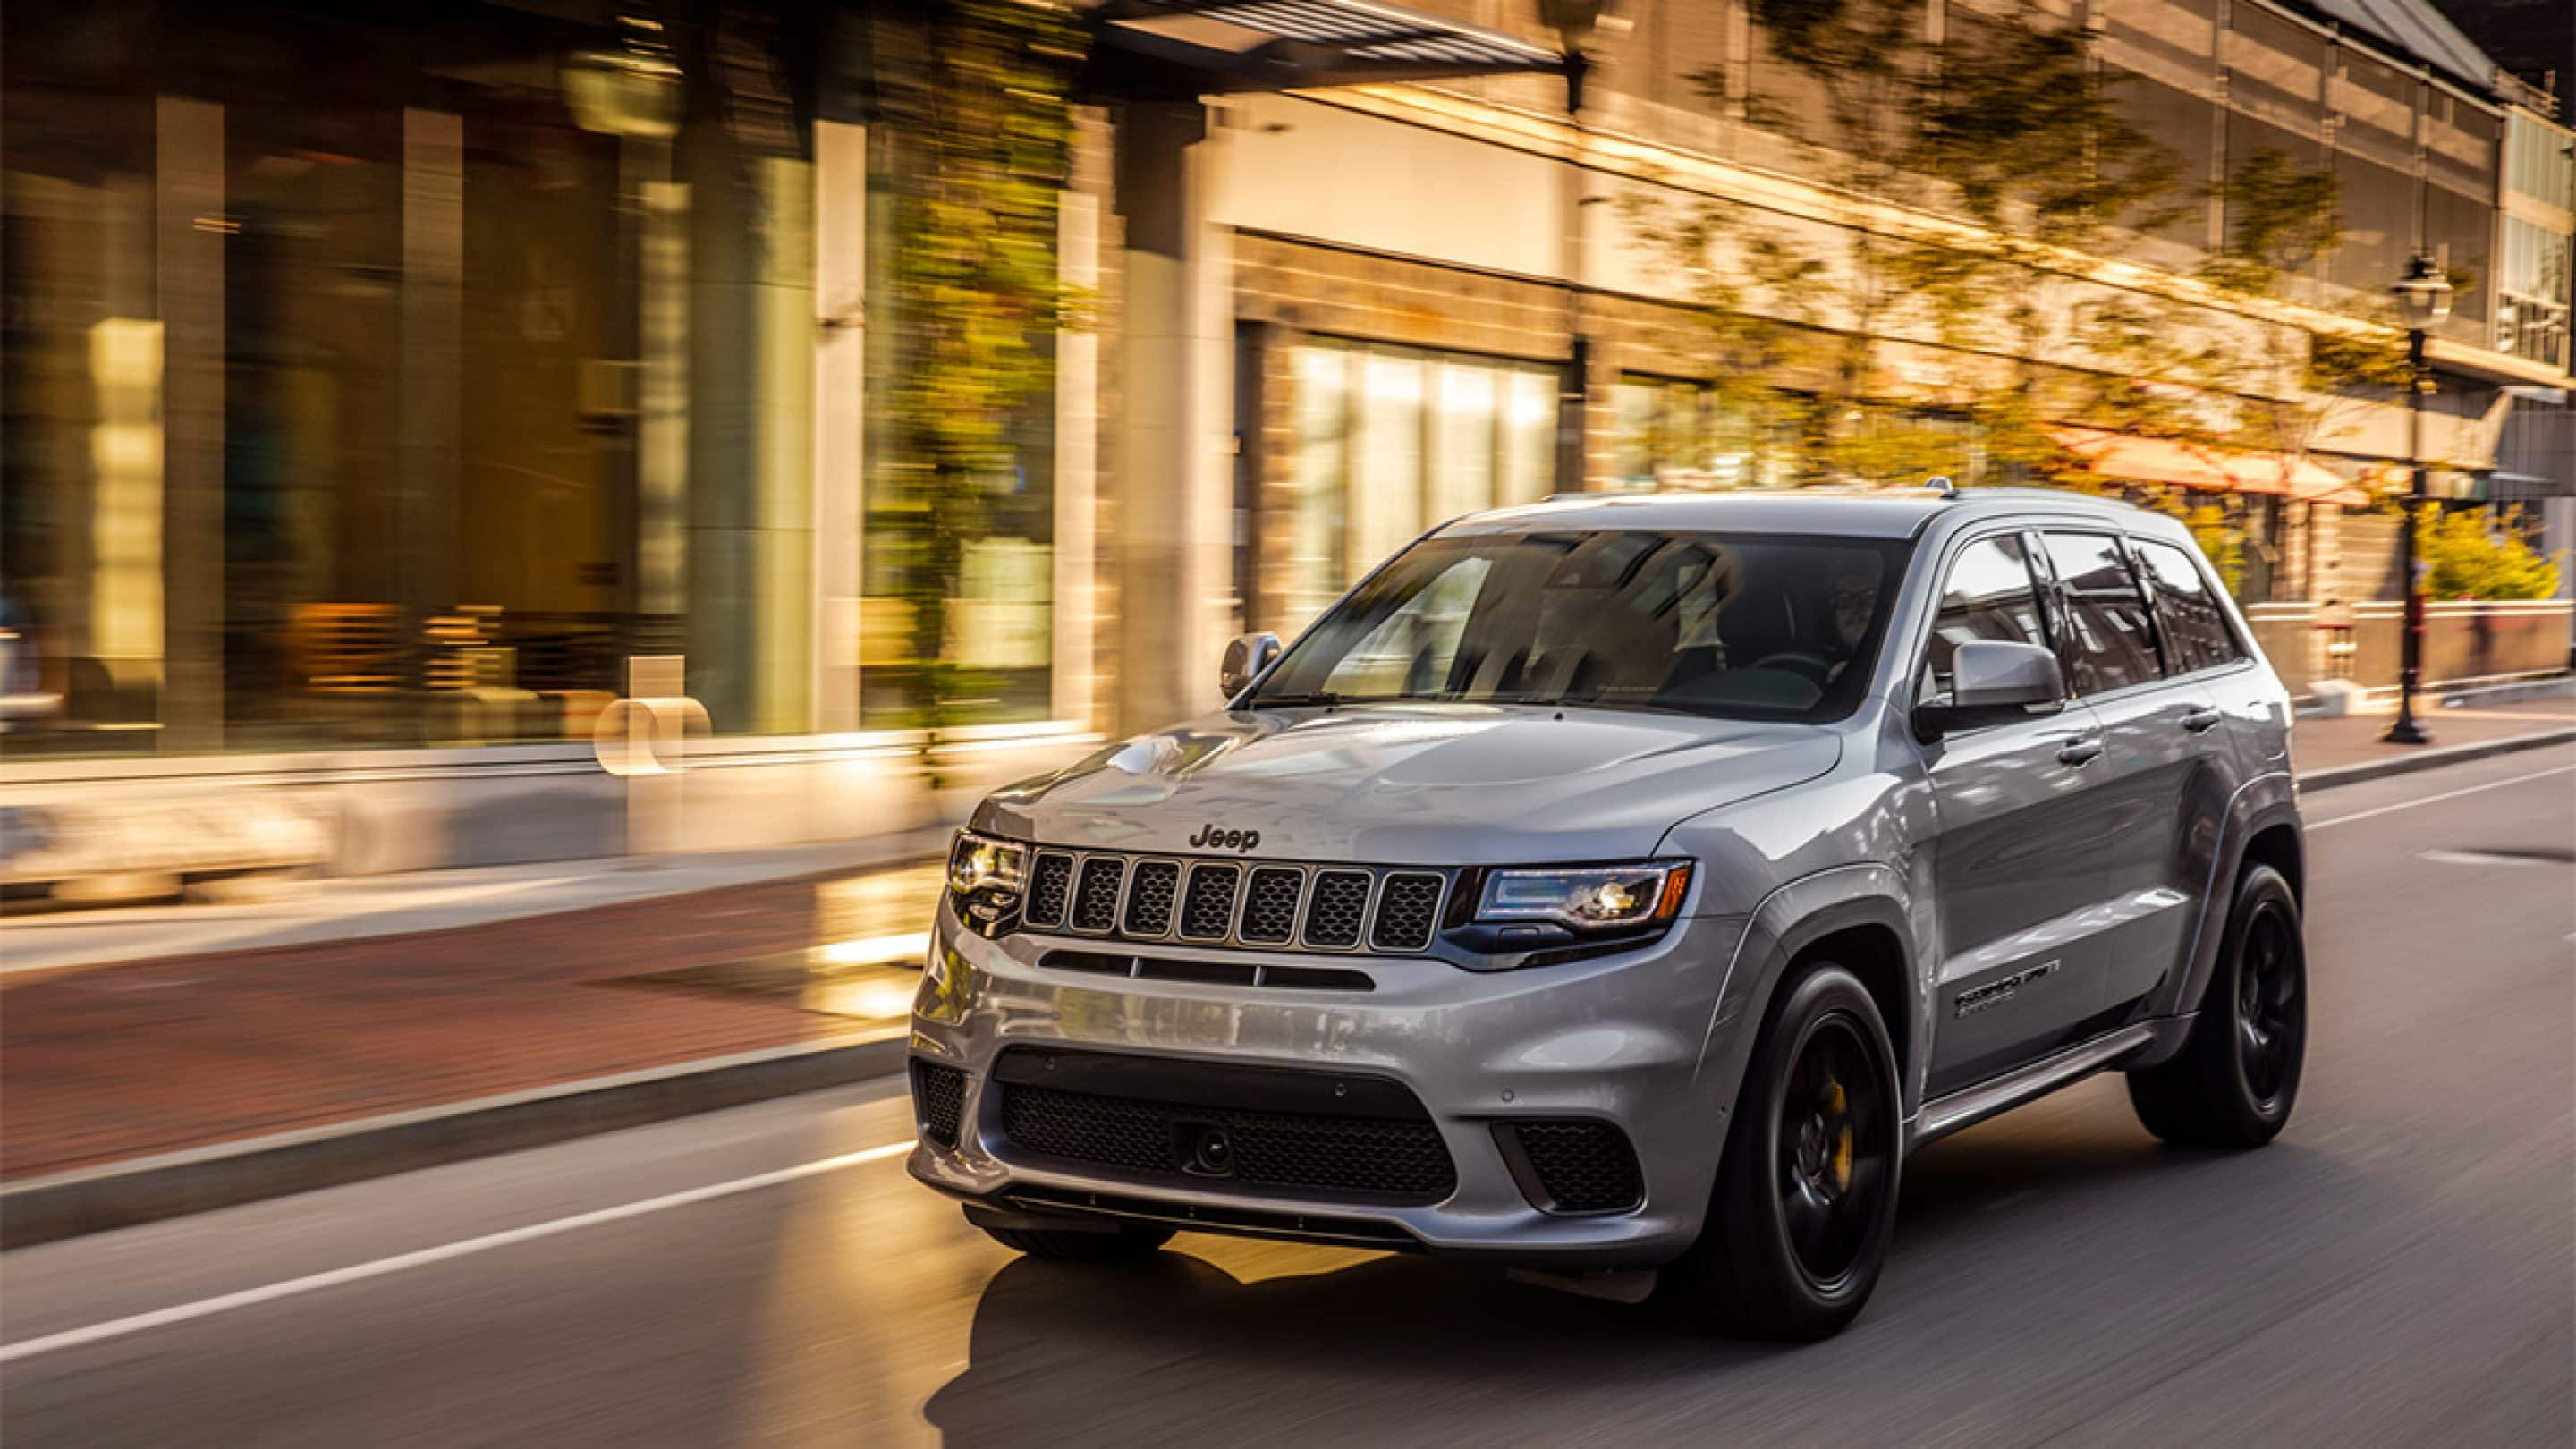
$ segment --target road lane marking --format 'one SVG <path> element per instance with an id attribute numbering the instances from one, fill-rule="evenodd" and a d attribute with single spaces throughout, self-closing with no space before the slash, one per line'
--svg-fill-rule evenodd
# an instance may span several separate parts
<path id="1" fill-rule="evenodd" d="M 2512 778 L 2472 786 L 2362 811 L 2306 825 L 2306 830 L 2312 832 L 2495 789 L 2526 783 L 2576 771 L 2576 763 Z"/>
<path id="2" fill-rule="evenodd" d="M 915 1145 L 907 1140 L 801 1164 L 321 1272 L 11 1344 L 0 1345 L 0 1364 L 109 1340 L 327 1288 L 374 1278 L 669 1209 L 749 1192 L 900 1155 Z"/>

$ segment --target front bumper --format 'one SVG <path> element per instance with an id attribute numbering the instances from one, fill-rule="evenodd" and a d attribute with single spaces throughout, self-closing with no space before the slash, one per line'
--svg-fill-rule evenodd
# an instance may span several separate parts
<path id="1" fill-rule="evenodd" d="M 943 904 L 914 1012 L 912 1055 L 966 1073 L 957 1145 L 944 1148 L 926 1132 L 908 1160 L 912 1175 L 945 1193 L 1002 1210 L 1032 1213 L 1089 1203 L 1093 1209 L 1257 1235 L 1379 1243 L 1561 1266 L 1637 1265 L 1669 1260 L 1697 1237 L 1733 1105 L 1701 1082 L 1714 1006 L 1742 927 L 1740 918 L 1684 918 L 1662 940 L 1613 957 L 1499 973 L 1473 973 L 1435 959 L 1331 956 L 1154 946 L 1158 958 L 1357 969 L 1373 980 L 1369 992 L 1204 984 L 1084 974 L 1038 964 L 1048 949 L 1098 949 L 1098 942 L 1026 932 L 992 941 L 964 929 Z M 1093 1051 L 1174 1062 L 1359 1074 L 1400 1084 L 1427 1110 L 1454 1167 L 1455 1185 L 1435 1203 L 1386 1203 L 1222 1179 L 1179 1178 L 1034 1155 L 1004 1134 L 993 1067 L 1012 1046 Z M 1581 1215 L 1542 1209 L 1516 1176 L 1494 1128 L 1500 1123 L 1569 1119 L 1609 1123 L 1626 1133 L 1643 1175 L 1642 1202 L 1624 1211 Z"/>

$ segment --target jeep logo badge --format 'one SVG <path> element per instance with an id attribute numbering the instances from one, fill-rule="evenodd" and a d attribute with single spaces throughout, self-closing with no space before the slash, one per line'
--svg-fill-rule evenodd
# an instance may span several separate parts
<path id="1" fill-rule="evenodd" d="M 1198 849 L 1250 851 L 1258 846 L 1260 839 L 1259 831 L 1225 830 L 1211 823 L 1203 825 L 1200 832 L 1186 842 L 1191 848 Z"/>

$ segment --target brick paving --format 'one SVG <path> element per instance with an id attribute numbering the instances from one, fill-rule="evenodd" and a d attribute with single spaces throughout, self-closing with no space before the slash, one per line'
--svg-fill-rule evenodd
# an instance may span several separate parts
<path id="1" fill-rule="evenodd" d="M 664 989 L 631 978 L 802 951 L 818 943 L 919 931 L 927 913 L 919 872 L 896 883 L 882 873 L 759 883 L 448 930 L 84 968 L 0 987 L 0 1177 L 11 1180 L 300 1128 L 846 1034 L 860 1023 L 788 993 Z M 2576 726 L 2576 699 L 2552 699 L 2430 714 L 2438 747 Z M 2300 721 L 2296 757 L 2303 773 L 2405 752 L 2379 742 L 2387 714 Z"/>
<path id="2" fill-rule="evenodd" d="M 763 883 L 446 931 L 98 967 L 43 976 L 0 989 L 0 1179 L 10 1180 L 323 1124 L 846 1034 L 860 1024 L 781 996 L 656 989 L 620 978 L 797 951 L 820 941 L 921 929 L 921 913 L 884 923 L 856 918 L 843 879 Z"/>

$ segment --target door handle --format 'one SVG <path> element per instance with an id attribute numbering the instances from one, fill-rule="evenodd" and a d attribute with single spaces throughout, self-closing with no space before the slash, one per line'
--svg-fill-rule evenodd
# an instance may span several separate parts
<path id="1" fill-rule="evenodd" d="M 2220 710 L 2213 708 L 2208 708 L 2193 711 L 2182 716 L 2180 721 L 2184 729 L 2195 734 L 2202 733 L 2218 725 L 2224 719 Z"/>
<path id="2" fill-rule="evenodd" d="M 2099 757 L 2103 752 L 2103 743 L 2097 738 L 2081 738 L 2065 742 L 2056 753 L 2056 758 L 2063 764 L 2080 767 Z"/>

